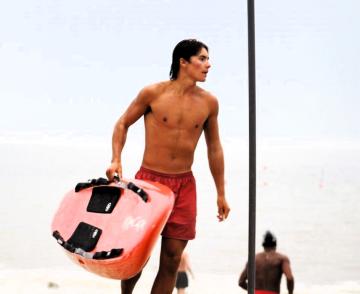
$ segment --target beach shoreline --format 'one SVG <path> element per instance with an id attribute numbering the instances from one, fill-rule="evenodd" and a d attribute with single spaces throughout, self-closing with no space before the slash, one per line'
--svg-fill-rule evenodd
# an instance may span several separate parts
<path id="1" fill-rule="evenodd" d="M 120 293 L 120 281 L 100 277 L 90 273 L 80 268 L 72 267 L 52 267 L 50 268 L 18 269 L 0 269 L 0 292 L 10 294 L 23 294 L 27 293 L 46 294 L 50 293 L 57 294 L 68 294 L 72 293 L 83 294 Z M 238 273 L 226 274 L 197 273 L 194 279 L 190 279 L 187 294 L 209 294 L 224 293 L 228 294 L 243 293 L 247 293 L 237 286 Z M 348 281 L 340 284 L 328 285 L 307 285 L 300 283 L 296 284 L 295 293 L 300 294 L 356 294 L 360 293 L 360 283 L 353 281 Z M 138 294 L 150 293 L 152 283 L 156 273 L 153 269 L 145 268 L 141 278 L 133 293 Z M 282 285 L 282 293 L 287 293 L 284 283 Z"/>

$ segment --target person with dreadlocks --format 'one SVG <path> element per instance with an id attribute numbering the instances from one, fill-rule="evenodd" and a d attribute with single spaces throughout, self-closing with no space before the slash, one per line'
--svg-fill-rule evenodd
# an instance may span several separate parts
<path id="1" fill-rule="evenodd" d="M 264 251 L 255 255 L 255 261 L 256 274 L 255 283 L 255 294 L 276 294 L 280 293 L 280 286 L 282 274 L 284 274 L 287 280 L 287 288 L 289 294 L 293 294 L 294 288 L 294 279 L 290 265 L 290 261 L 288 257 L 276 251 L 277 241 L 275 236 L 269 231 L 267 231 L 264 236 L 263 243 Z M 241 274 L 238 282 L 239 286 L 245 290 L 249 287 L 247 282 L 248 276 L 248 263 Z"/>

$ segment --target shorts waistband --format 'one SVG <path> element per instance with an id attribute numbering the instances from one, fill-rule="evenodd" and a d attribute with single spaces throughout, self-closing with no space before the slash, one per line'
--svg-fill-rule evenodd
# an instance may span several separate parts
<path id="1" fill-rule="evenodd" d="M 193 175 L 192 171 L 185 172 L 183 173 L 173 174 L 169 174 L 156 171 L 146 168 L 142 166 L 140 167 L 140 171 L 141 171 L 164 177 L 171 178 L 178 178 L 176 179 L 183 178 L 192 177 Z"/>

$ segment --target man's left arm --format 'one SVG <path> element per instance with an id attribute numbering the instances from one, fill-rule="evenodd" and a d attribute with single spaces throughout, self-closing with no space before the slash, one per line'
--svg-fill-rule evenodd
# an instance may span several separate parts
<path id="1" fill-rule="evenodd" d="M 294 279 L 290 265 L 290 261 L 288 257 L 286 256 L 285 255 L 282 264 L 282 270 L 285 275 L 287 280 L 287 284 L 288 292 L 289 294 L 293 294 L 294 288 Z"/>
<path id="2" fill-rule="evenodd" d="M 224 164 L 224 158 L 223 151 L 220 140 L 218 124 L 217 115 L 218 117 L 218 102 L 214 96 L 211 102 L 211 111 L 204 128 L 205 137 L 207 145 L 207 149 L 209 165 L 216 187 L 217 191 L 217 195 L 218 217 L 219 221 L 226 219 L 230 211 L 230 209 L 227 203 L 225 196 Z"/>

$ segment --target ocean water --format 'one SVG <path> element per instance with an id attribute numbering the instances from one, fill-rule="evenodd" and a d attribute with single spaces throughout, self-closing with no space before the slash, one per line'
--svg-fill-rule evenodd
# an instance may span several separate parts
<path id="1" fill-rule="evenodd" d="M 357 250 L 360 239 L 360 221 L 358 197 L 360 193 L 360 142 L 346 141 L 262 140 L 258 141 L 257 212 L 257 233 L 256 250 L 260 252 L 262 234 L 269 228 L 278 237 L 278 250 L 289 256 L 295 279 L 296 293 L 360 293 L 360 259 Z M 103 176 L 111 156 L 110 135 L 103 137 L 79 136 L 64 133 L 50 134 L 39 133 L 35 134 L 4 134 L 0 136 L 1 187 L 0 230 L 0 289 L 2 293 L 20 293 L 56 291 L 60 293 L 105 293 L 118 293 L 118 282 L 96 277 L 82 270 L 68 260 L 51 236 L 50 227 L 52 216 L 63 195 L 78 182 Z M 190 281 L 189 293 L 241 293 L 236 282 L 247 260 L 248 209 L 248 153 L 246 141 L 234 138 L 223 138 L 226 164 L 226 189 L 231 212 L 227 221 L 219 223 L 217 219 L 215 188 L 208 167 L 205 144 L 202 137 L 197 150 L 193 171 L 197 179 L 198 195 L 198 213 L 197 238 L 189 243 L 188 248 L 196 278 Z M 138 133 L 128 135 L 128 141 L 124 151 L 124 176 L 130 178 L 136 171 L 141 161 L 143 141 Z M 158 265 L 158 245 L 146 268 L 137 293 L 148 293 Z M 49 281 L 54 281 L 59 287 L 47 288 Z M 282 288 L 286 287 L 283 279 Z"/>

